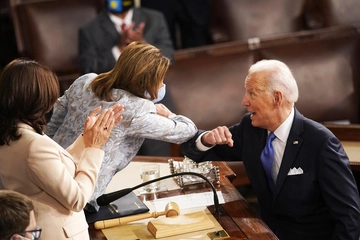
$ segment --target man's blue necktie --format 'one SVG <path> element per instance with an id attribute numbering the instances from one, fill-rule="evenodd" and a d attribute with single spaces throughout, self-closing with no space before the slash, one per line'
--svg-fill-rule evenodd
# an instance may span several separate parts
<path id="1" fill-rule="evenodd" d="M 272 145 L 272 141 L 276 138 L 275 134 L 272 132 L 268 135 L 268 137 L 265 148 L 263 150 L 260 157 L 262 164 L 266 174 L 271 191 L 273 191 L 274 187 L 274 183 L 271 172 L 272 172 L 272 167 L 274 160 L 274 150 Z"/>

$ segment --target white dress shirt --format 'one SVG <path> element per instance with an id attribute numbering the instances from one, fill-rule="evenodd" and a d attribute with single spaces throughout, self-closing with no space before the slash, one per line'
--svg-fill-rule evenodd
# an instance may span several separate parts
<path id="1" fill-rule="evenodd" d="M 127 28 L 131 25 L 133 16 L 133 9 L 130 9 L 124 19 L 122 19 L 111 13 L 110 12 L 108 13 L 111 21 L 113 22 L 116 29 L 119 33 L 120 35 L 122 32 L 121 27 L 123 23 L 125 23 Z M 115 59 L 117 62 L 118 57 L 122 54 L 121 53 L 117 45 L 116 45 L 112 48 L 112 52 Z"/>
<path id="2" fill-rule="evenodd" d="M 276 184 L 277 178 L 278 173 L 280 168 L 286 145 L 286 144 L 289 134 L 293 122 L 294 116 L 294 109 L 293 107 L 289 115 L 286 119 L 274 132 L 274 133 L 276 137 L 273 141 L 272 143 L 274 150 L 274 160 L 272 168 L 272 177 L 274 181 L 275 185 Z"/>

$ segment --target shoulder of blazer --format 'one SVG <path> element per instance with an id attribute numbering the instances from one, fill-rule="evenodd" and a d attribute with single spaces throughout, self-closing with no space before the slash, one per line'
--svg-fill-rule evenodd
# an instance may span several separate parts
<path id="1" fill-rule="evenodd" d="M 82 25 L 80 29 L 84 31 L 95 28 L 98 25 L 105 21 L 106 23 L 106 21 L 110 23 L 111 21 L 107 13 L 107 11 L 103 10 L 102 11 L 98 13 L 98 15 L 94 18 L 87 22 Z"/>
<path id="2" fill-rule="evenodd" d="M 305 129 L 307 133 L 309 133 L 314 137 L 335 137 L 335 135 L 328 129 L 323 125 L 311 119 L 307 118 L 304 116 L 295 108 L 295 114 L 293 124 L 291 129 L 291 133 L 292 132 L 299 136 L 304 133 Z"/>
<path id="3" fill-rule="evenodd" d="M 155 10 L 139 7 L 141 8 L 134 8 L 133 11 L 133 21 L 136 23 L 142 22 L 147 20 L 149 19 L 153 20 L 162 18 L 163 14 L 160 12 Z M 164 19 L 165 21 L 165 18 Z"/>
<path id="4" fill-rule="evenodd" d="M 20 131 L 22 135 L 21 138 L 17 141 L 21 141 L 22 137 L 25 142 L 29 142 L 26 144 L 31 144 L 29 143 L 33 142 L 38 146 L 42 146 L 46 148 L 51 147 L 54 152 L 58 152 L 67 157 L 71 159 L 73 159 L 72 155 L 57 143 L 45 134 L 42 135 L 37 133 L 28 125 L 24 124 L 25 125 L 20 125 L 22 126 Z"/>

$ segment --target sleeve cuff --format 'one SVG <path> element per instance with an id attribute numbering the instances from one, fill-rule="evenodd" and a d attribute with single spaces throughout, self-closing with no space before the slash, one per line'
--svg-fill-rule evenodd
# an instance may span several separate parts
<path id="1" fill-rule="evenodd" d="M 215 146 L 208 147 L 202 144 L 201 139 L 201 137 L 206 133 L 210 131 L 206 131 L 202 133 L 198 136 L 198 137 L 195 142 L 196 144 L 196 148 L 197 146 L 198 150 L 202 151 L 206 151 L 214 147 Z"/>

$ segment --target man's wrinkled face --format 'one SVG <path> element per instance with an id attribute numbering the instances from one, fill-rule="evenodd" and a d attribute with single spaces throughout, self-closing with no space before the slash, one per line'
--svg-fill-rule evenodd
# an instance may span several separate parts
<path id="1" fill-rule="evenodd" d="M 266 90 L 267 85 L 267 81 L 264 74 L 258 73 L 253 73 L 255 74 L 248 75 L 245 81 L 245 87 L 246 91 L 242 101 L 242 105 L 246 107 L 248 112 L 252 113 L 251 114 L 252 125 L 256 127 L 267 129 L 271 129 L 272 123 L 274 119 L 276 112 L 274 111 L 275 107 L 274 102 L 274 96 Z"/>

